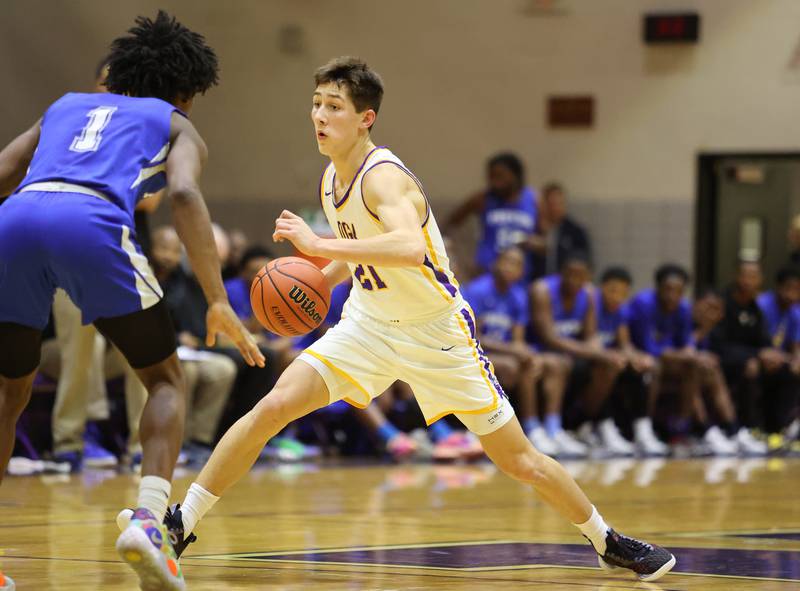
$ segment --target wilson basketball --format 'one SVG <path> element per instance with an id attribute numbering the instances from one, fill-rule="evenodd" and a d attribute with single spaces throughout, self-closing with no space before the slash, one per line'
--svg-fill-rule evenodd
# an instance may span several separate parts
<path id="1" fill-rule="evenodd" d="M 252 282 L 250 294 L 251 306 L 255 316 L 265 329 L 282 336 L 299 336 L 309 333 L 320 325 L 327 315 L 330 301 L 330 289 L 321 270 L 309 261 L 298 257 L 281 257 L 272 261 L 260 270 Z"/>

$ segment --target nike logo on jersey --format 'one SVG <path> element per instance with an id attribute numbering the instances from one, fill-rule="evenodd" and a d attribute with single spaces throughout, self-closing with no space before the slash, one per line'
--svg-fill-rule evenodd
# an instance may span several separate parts
<path id="1" fill-rule="evenodd" d="M 329 196 L 332 195 L 332 191 L 330 192 L 325 192 L 324 194 L 325 196 Z"/>
<path id="2" fill-rule="evenodd" d="M 453 346 L 447 347 L 448 348 L 442 347 L 441 350 L 446 352 L 452 350 L 455 346 L 454 344 Z"/>

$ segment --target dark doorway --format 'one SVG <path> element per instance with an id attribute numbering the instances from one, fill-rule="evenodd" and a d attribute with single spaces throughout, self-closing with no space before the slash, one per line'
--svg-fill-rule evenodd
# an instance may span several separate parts
<path id="1" fill-rule="evenodd" d="M 698 195 L 695 222 L 695 256 L 696 288 L 712 286 L 722 290 L 732 280 L 737 260 L 742 259 L 760 261 L 764 270 L 767 287 L 772 287 L 774 274 L 789 258 L 788 232 L 792 218 L 800 213 L 800 152 L 785 153 L 703 153 L 698 156 Z"/>

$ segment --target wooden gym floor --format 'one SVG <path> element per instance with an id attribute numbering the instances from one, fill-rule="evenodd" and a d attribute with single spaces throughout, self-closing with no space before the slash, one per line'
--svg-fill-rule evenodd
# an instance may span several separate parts
<path id="1" fill-rule="evenodd" d="M 588 591 L 625 589 L 783 591 L 800 589 L 800 459 L 716 460 L 622 460 L 566 464 L 610 523 L 622 531 L 668 546 L 678 557 L 675 572 L 653 585 L 599 570 L 591 551 L 572 527 L 550 512 L 529 490 L 505 477 L 488 464 L 465 466 L 291 466 L 258 468 L 226 496 L 203 521 L 197 533 L 200 539 L 182 559 L 189 590 L 445 590 L 527 589 Z M 0 490 L 2 568 L 15 579 L 19 590 L 135 590 L 135 577 L 118 560 L 113 548 L 117 533 L 114 518 L 119 508 L 133 504 L 137 487 L 133 476 L 91 471 L 76 477 L 50 476 L 7 478 Z M 194 474 L 185 472 L 176 480 L 173 496 L 181 499 Z"/>

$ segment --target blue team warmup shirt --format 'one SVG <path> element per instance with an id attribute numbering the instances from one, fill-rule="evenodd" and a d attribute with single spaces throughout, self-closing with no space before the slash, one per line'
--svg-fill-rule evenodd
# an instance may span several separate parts
<path id="1" fill-rule="evenodd" d="M 488 273 L 471 282 L 463 288 L 462 294 L 469 303 L 482 327 L 482 336 L 488 338 L 504 342 L 512 342 L 512 330 L 515 325 L 528 326 L 528 298 L 524 288 L 518 285 L 512 285 L 506 292 L 499 292 L 492 273 Z"/>
<path id="2" fill-rule="evenodd" d="M 655 289 L 647 289 L 636 295 L 629 304 L 629 324 L 632 341 L 637 348 L 658 357 L 665 349 L 680 349 L 692 344 L 692 322 L 691 307 L 687 299 L 683 299 L 677 309 L 669 314 L 663 311 L 658 305 Z"/>
<path id="3" fill-rule="evenodd" d="M 546 284 L 549 295 L 551 311 L 556 332 L 561 337 L 579 340 L 589 308 L 592 304 L 589 290 L 585 287 L 580 289 L 570 309 L 565 308 L 561 294 L 562 279 L 560 275 L 550 275 L 540 280 Z M 540 348 L 543 342 L 531 324 L 528 333 L 528 341 Z"/>
<path id="4" fill-rule="evenodd" d="M 480 268 L 487 271 L 491 268 L 499 253 L 508 248 L 519 244 L 534 234 L 538 217 L 538 211 L 535 192 L 530 187 L 523 187 L 516 201 L 508 202 L 491 193 L 486 194 L 481 220 L 482 235 L 476 251 L 476 260 Z M 531 256 L 526 252 L 526 277 L 531 273 Z"/>

